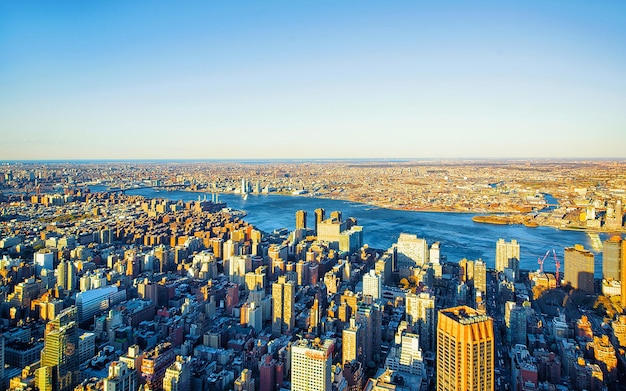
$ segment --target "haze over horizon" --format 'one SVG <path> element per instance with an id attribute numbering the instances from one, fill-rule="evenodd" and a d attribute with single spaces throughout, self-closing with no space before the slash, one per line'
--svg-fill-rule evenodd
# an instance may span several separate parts
<path id="1" fill-rule="evenodd" d="M 282 1 L 221 3 L 170 2 L 2 2 L 0 10 L 0 160 L 148 159 L 297 159 L 380 158 L 431 159 L 470 158 L 626 158 L 626 3 L 613 1 L 493 2 L 341 2 L 321 1 L 308 4 Z"/>

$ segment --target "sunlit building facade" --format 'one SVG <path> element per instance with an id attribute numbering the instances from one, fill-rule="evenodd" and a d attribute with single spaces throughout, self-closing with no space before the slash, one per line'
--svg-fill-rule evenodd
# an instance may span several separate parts
<path id="1" fill-rule="evenodd" d="M 438 315 L 436 369 L 437 391 L 452 391 L 471 390 L 490 391 L 494 390 L 494 340 L 493 319 L 467 306 L 460 306 L 441 310 Z"/>

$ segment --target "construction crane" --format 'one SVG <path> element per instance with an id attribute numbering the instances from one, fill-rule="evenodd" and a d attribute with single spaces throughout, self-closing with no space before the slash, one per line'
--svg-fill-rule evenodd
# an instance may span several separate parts
<path id="1" fill-rule="evenodd" d="M 556 279 L 556 283 L 557 287 L 560 286 L 560 277 L 559 273 L 560 269 L 560 262 L 557 257 L 556 253 L 554 249 L 552 249 L 552 251 L 554 258 L 556 267 L 556 271 L 555 275 Z"/>
<path id="2" fill-rule="evenodd" d="M 538 263 L 540 266 L 540 273 L 543 273 L 543 264 L 545 260 L 548 256 L 550 252 L 549 249 L 544 256 L 542 257 L 544 258 L 538 258 Z"/>

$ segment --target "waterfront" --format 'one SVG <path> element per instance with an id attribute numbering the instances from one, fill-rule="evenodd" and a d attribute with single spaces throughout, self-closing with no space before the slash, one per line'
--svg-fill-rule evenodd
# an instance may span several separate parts
<path id="1" fill-rule="evenodd" d="M 340 200 L 322 199 L 304 196 L 262 195 L 249 194 L 246 199 L 236 194 L 219 194 L 220 200 L 226 202 L 230 208 L 244 210 L 247 214 L 244 219 L 265 232 L 284 227 L 292 231 L 295 227 L 295 212 L 302 209 L 308 211 L 307 226 L 313 227 L 313 211 L 317 208 L 325 208 L 327 215 L 334 210 L 341 211 L 344 218 L 355 217 L 360 225 L 364 226 L 364 242 L 373 248 L 386 249 L 395 243 L 400 233 L 405 232 L 427 239 L 429 244 L 437 241 L 441 242 L 441 254 L 451 261 L 457 261 L 463 258 L 474 260 L 480 258 L 487 262 L 488 267 L 495 267 L 495 243 L 500 238 L 507 240 L 516 239 L 520 243 L 521 253 L 520 268 L 530 270 L 538 269 L 537 259 L 544 256 L 547 251 L 554 249 L 563 265 L 563 249 L 579 243 L 595 253 L 595 278 L 601 278 L 601 252 L 592 249 L 592 241 L 590 235 L 582 231 L 561 230 L 549 227 L 541 227 L 529 228 L 522 225 L 496 225 L 476 223 L 471 220 L 475 214 L 465 213 L 418 212 L 386 209 L 364 204 Z M 209 200 L 212 195 L 205 193 L 182 191 L 159 191 L 152 189 L 127 190 L 127 194 L 139 195 L 151 198 L 163 198 L 186 201 L 195 200 L 206 195 Z M 544 269 L 550 272 L 555 270 L 553 258 L 545 260 Z M 600 237 L 603 241 L 607 236 L 601 233 Z"/>

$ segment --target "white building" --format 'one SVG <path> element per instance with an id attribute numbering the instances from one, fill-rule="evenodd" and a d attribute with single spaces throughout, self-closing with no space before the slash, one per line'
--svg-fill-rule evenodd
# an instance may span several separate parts
<path id="1" fill-rule="evenodd" d="M 404 373 L 425 377 L 426 373 L 422 351 L 420 348 L 419 336 L 416 334 L 404 332 L 402 336 L 402 342 L 400 346 L 391 350 L 386 359 L 385 363 L 385 367 L 394 371 Z"/>
<path id="2" fill-rule="evenodd" d="M 401 233 L 397 242 L 392 248 L 395 247 L 397 251 L 397 268 L 400 269 L 412 267 L 420 267 L 428 262 L 429 250 L 426 240 L 419 238 L 414 234 Z"/>
<path id="3" fill-rule="evenodd" d="M 383 278 L 381 274 L 372 269 L 367 273 L 363 277 L 363 295 L 370 295 L 374 299 L 380 299 L 382 296 L 382 282 Z"/>
<path id="4" fill-rule="evenodd" d="M 312 390 L 321 391 L 332 391 L 332 373 L 331 369 L 332 361 L 332 355 L 334 348 L 334 341 L 330 339 L 312 341 L 304 339 L 292 344 L 291 361 L 291 391 L 308 391 Z"/>
<path id="5" fill-rule="evenodd" d="M 35 272 L 36 276 L 40 277 L 42 269 L 54 270 L 54 253 L 50 250 L 44 249 L 37 252 L 34 257 L 35 268 Z"/>

